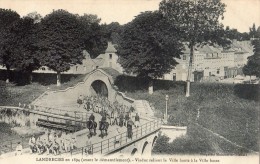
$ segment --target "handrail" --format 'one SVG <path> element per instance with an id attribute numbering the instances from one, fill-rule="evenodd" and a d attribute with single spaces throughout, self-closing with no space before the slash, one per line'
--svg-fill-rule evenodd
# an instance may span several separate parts
<path id="1" fill-rule="evenodd" d="M 132 143 L 146 136 L 151 133 L 160 129 L 160 125 L 161 125 L 159 120 L 152 120 L 154 121 L 150 121 L 144 124 L 139 127 L 133 129 L 132 134 L 132 138 L 128 138 L 127 133 L 127 131 L 124 132 L 112 137 L 108 138 L 108 139 L 97 142 L 90 145 L 84 146 L 71 151 L 71 155 L 73 154 L 77 154 L 77 152 L 82 152 L 82 155 L 84 155 L 84 150 L 86 150 L 89 148 L 91 148 L 93 153 L 107 154 L 111 152 L 115 151 L 120 148 Z M 118 141 L 119 141 L 119 145 L 115 142 Z"/>
<path id="2" fill-rule="evenodd" d="M 161 125 L 161 124 L 160 120 L 156 119 L 151 119 L 150 122 L 147 118 L 148 122 L 138 127 L 133 128 L 132 131 L 132 138 L 128 138 L 128 133 L 129 132 L 125 131 L 119 134 L 109 138 L 86 146 L 80 147 L 70 151 L 70 154 L 77 154 L 82 153 L 83 156 L 86 149 L 87 151 L 87 148 L 91 148 L 93 153 L 108 154 L 117 150 L 140 139 L 160 129 Z M 24 108 L 19 107 L 1 106 L 0 107 L 0 108 L 7 109 L 7 108 L 14 109 L 18 109 L 25 110 L 29 112 L 33 112 L 33 110 L 29 110 Z M 62 116 L 64 117 L 58 119 L 69 120 L 77 122 L 85 123 L 84 121 L 78 120 L 72 120 L 69 118 L 63 118 L 66 117 L 67 116 Z M 56 118 L 55 116 L 52 117 Z M 119 141 L 119 143 L 116 142 Z"/>

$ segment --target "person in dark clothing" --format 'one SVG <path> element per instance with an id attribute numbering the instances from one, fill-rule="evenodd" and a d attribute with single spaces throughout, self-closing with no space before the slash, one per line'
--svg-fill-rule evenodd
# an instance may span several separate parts
<path id="1" fill-rule="evenodd" d="M 132 127 L 134 124 L 134 123 L 130 118 L 127 122 L 127 130 L 128 138 L 132 138 L 133 132 L 132 131 Z"/>
<path id="2" fill-rule="evenodd" d="M 138 114 L 139 113 L 136 113 L 135 120 L 135 127 L 139 127 L 140 125 L 140 118 Z"/>
<path id="3" fill-rule="evenodd" d="M 89 118 L 89 120 L 94 122 L 95 120 L 95 116 L 92 114 L 94 113 L 92 113 Z"/>
<path id="4" fill-rule="evenodd" d="M 124 117 L 123 113 L 120 113 L 119 118 L 119 126 L 122 127 L 124 122 Z"/>
<path id="5" fill-rule="evenodd" d="M 125 126 L 127 126 L 127 123 L 130 118 L 128 111 L 125 116 Z"/>

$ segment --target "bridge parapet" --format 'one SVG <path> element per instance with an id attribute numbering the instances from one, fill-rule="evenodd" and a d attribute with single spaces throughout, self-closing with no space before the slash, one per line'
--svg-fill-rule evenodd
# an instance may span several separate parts
<path id="1" fill-rule="evenodd" d="M 134 128 L 132 132 L 132 138 L 128 138 L 128 132 L 126 131 L 122 133 L 105 140 L 103 140 L 99 142 L 75 149 L 70 152 L 71 155 L 80 154 L 83 156 L 88 155 L 88 150 L 90 150 L 91 154 L 95 154 L 106 155 L 112 154 L 127 146 L 132 144 L 160 130 L 161 126 L 161 121 L 159 120 L 153 120 L 144 124 L 139 127 Z"/>

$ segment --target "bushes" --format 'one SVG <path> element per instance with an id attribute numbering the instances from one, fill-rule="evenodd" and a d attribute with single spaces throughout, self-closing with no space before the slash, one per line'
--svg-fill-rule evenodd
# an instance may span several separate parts
<path id="1" fill-rule="evenodd" d="M 194 124 L 190 124 L 188 127 L 186 136 L 183 136 L 175 139 L 173 142 L 169 143 L 169 137 L 160 135 L 159 136 L 154 147 L 152 151 L 152 153 L 157 154 L 190 154 L 211 155 L 219 154 L 222 155 L 244 155 L 250 152 L 247 149 L 238 147 L 213 134 L 198 126 Z"/>
<path id="2" fill-rule="evenodd" d="M 246 84 L 238 84 L 234 86 L 234 94 L 240 98 L 252 100 L 259 101 L 260 99 L 259 95 L 260 95 L 259 93 L 260 89 L 260 85 Z"/>

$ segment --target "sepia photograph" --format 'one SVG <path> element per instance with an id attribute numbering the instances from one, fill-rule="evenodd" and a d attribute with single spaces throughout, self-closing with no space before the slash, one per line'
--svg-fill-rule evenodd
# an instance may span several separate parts
<path id="1" fill-rule="evenodd" d="M 0 164 L 43 163 L 131 163 L 222 164 L 259 163 L 260 135 L 259 131 L 260 123 L 260 83 L 260 0 L 0 0 Z"/>

